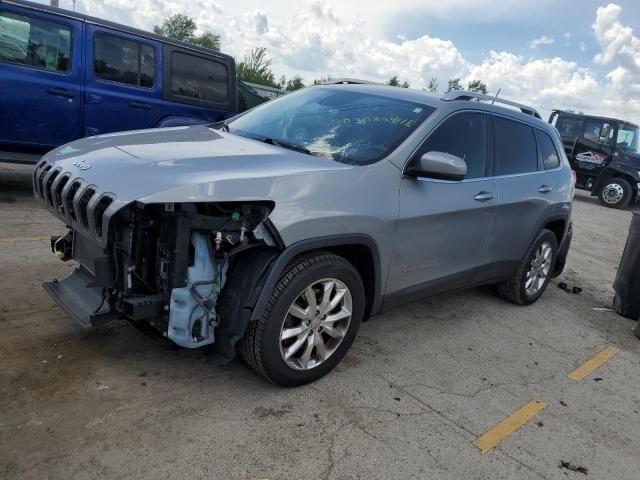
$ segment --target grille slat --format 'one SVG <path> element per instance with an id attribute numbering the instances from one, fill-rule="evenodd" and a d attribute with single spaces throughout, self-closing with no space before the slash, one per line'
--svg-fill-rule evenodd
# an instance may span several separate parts
<path id="1" fill-rule="evenodd" d="M 100 246 L 105 247 L 107 243 L 108 223 L 116 197 L 112 194 L 99 192 L 95 185 L 89 185 L 81 178 L 75 176 L 70 172 L 66 172 L 59 168 L 55 168 L 56 164 L 44 160 L 36 165 L 32 175 L 34 196 L 59 218 L 71 227 L 85 231 L 93 235 Z"/>

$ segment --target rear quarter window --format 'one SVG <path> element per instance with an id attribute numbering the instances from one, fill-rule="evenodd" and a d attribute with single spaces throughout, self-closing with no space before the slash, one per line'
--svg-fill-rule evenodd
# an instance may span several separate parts
<path id="1" fill-rule="evenodd" d="M 173 52 L 171 56 L 171 94 L 176 96 L 199 101 L 207 101 L 219 103 L 226 102 L 228 97 L 228 72 L 224 64 L 197 56 L 179 52 Z"/>
<path id="2" fill-rule="evenodd" d="M 541 156 L 545 170 L 548 170 L 556 168 L 560 166 L 560 158 L 557 150 L 550 136 L 545 132 L 537 131 L 538 141 Z"/>
<path id="3" fill-rule="evenodd" d="M 494 117 L 495 133 L 495 139 L 496 175 L 503 175 L 518 174 L 534 172 L 538 171 L 538 161 L 537 148 L 533 128 L 523 123 L 500 117 Z"/>
<path id="4" fill-rule="evenodd" d="M 97 79 L 133 86 L 147 88 L 152 88 L 155 82 L 155 50 L 152 46 L 109 34 L 97 34 L 94 39 L 94 73 Z"/>

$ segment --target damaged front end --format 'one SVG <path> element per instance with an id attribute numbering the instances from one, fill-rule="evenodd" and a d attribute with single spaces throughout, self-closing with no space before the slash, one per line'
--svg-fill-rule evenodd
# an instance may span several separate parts
<path id="1" fill-rule="evenodd" d="M 270 202 L 183 203 L 149 204 L 134 202 L 124 206 L 118 205 L 114 194 L 99 194 L 95 186 L 76 183 L 39 165 L 34 175 L 34 195 L 69 226 L 69 231 L 65 236 L 52 238 L 52 251 L 63 260 L 74 259 L 79 265 L 75 272 L 64 280 L 46 283 L 44 287 L 65 312 L 84 327 L 92 327 L 117 318 L 147 323 L 180 346 L 190 348 L 213 344 L 219 340 L 226 356 L 233 356 L 233 346 L 248 322 L 254 295 L 273 260 L 281 250 L 280 239 L 267 218 L 274 205 Z M 224 287 L 231 283 L 233 292 Z"/>

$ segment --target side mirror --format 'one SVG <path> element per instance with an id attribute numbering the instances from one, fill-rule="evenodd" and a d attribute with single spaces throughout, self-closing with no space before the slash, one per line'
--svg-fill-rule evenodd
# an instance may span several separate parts
<path id="1" fill-rule="evenodd" d="M 411 165 L 407 170 L 407 174 L 416 177 L 420 176 L 448 180 L 454 180 L 458 181 L 463 179 L 467 174 L 467 166 L 464 160 L 454 155 L 436 151 L 431 151 L 424 154 L 419 160 L 416 165 Z"/>

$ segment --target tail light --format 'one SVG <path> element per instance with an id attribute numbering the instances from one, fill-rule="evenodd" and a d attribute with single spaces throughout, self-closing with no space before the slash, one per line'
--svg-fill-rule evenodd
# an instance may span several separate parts
<path id="1" fill-rule="evenodd" d="M 577 181 L 577 175 L 575 170 L 571 170 L 572 174 L 573 185 L 575 186 Z"/>

